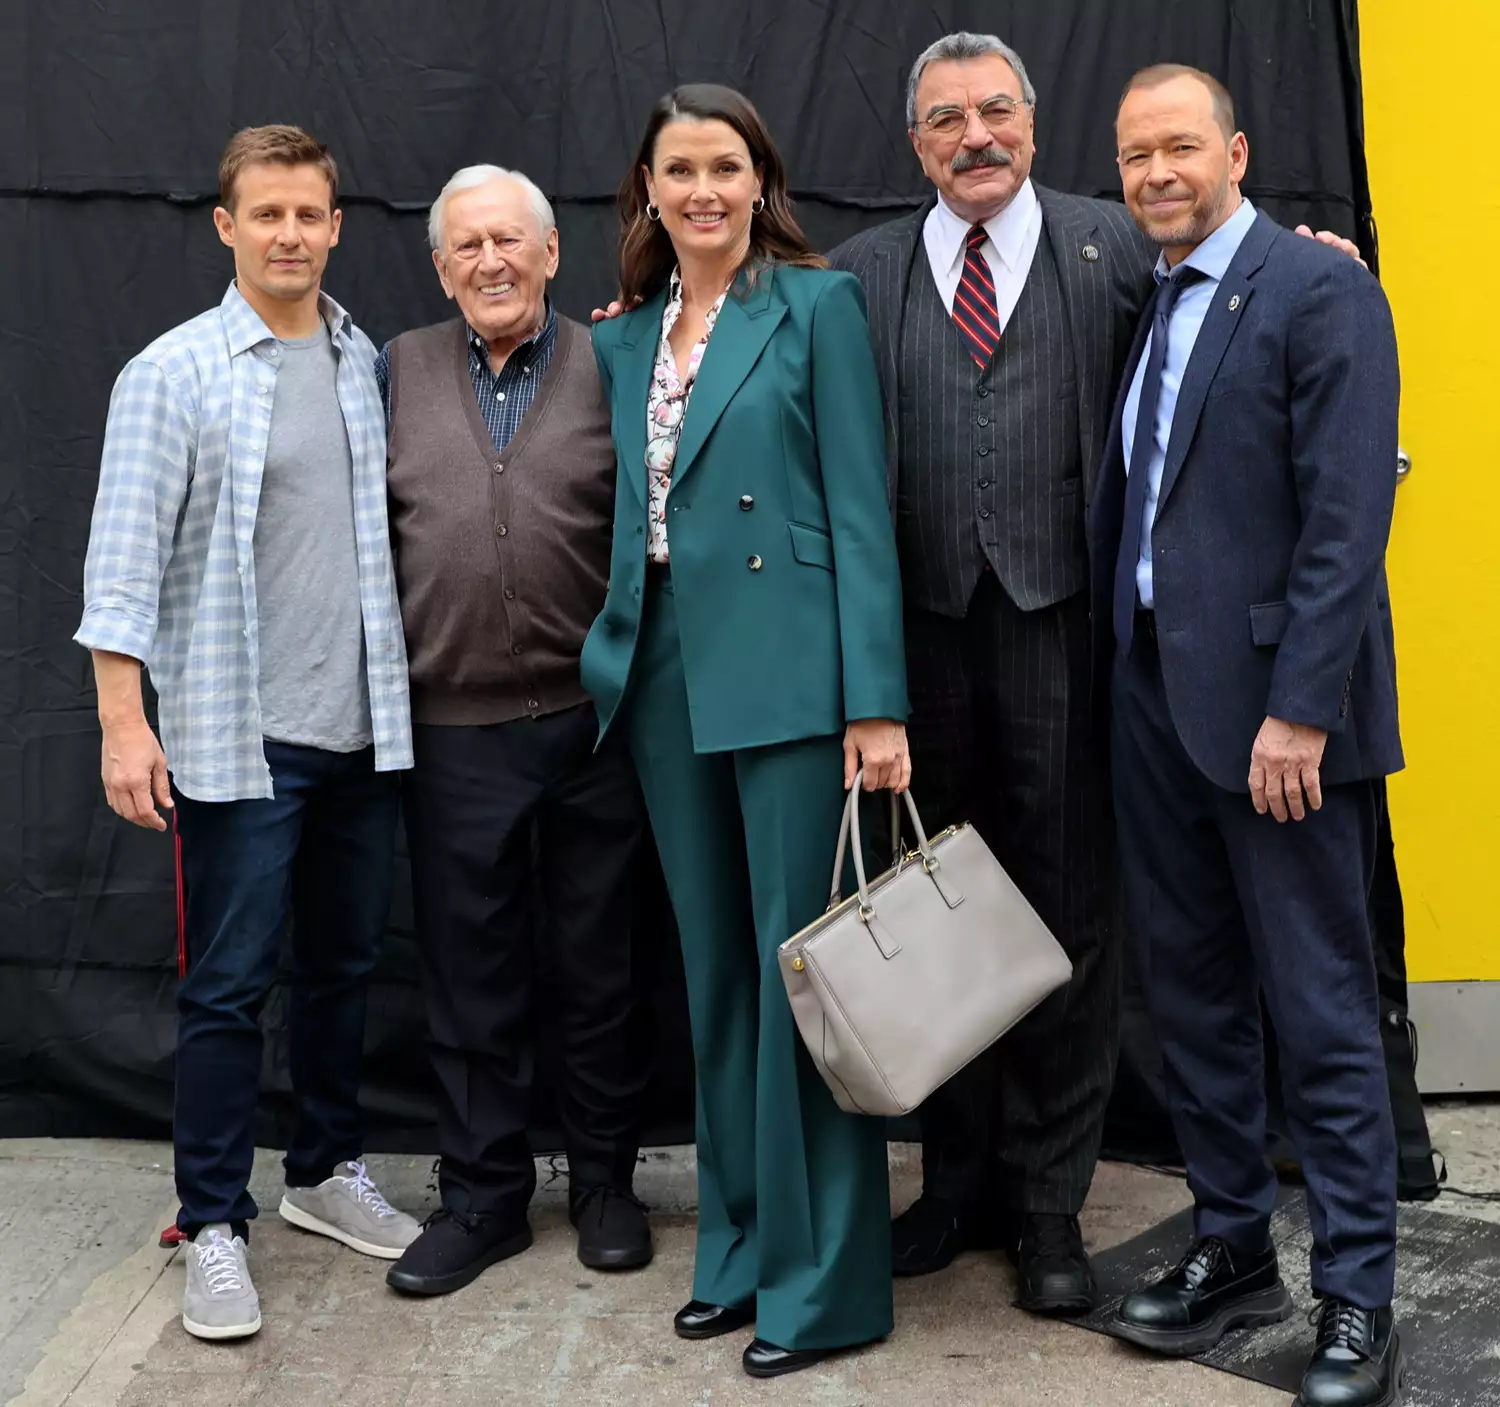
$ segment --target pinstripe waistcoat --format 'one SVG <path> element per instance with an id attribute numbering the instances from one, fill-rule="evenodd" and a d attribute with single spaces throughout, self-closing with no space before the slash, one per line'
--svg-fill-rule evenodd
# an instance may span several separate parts
<path id="1" fill-rule="evenodd" d="M 912 606 L 954 617 L 962 616 L 987 562 L 1017 606 L 1027 611 L 1055 603 L 1080 590 L 1087 581 L 1076 377 L 1056 264 L 1048 241 L 1041 239 L 1018 301 L 988 366 L 978 369 L 941 299 L 925 256 L 913 259 L 900 344 L 898 535 L 906 595 Z"/>

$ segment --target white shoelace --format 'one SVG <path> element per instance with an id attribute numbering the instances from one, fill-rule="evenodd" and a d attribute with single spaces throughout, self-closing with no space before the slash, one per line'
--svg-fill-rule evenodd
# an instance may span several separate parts
<path id="1" fill-rule="evenodd" d="M 211 1295 L 240 1291 L 244 1288 L 240 1274 L 239 1257 L 232 1243 L 225 1240 L 218 1231 L 210 1231 L 208 1242 L 205 1246 L 195 1246 L 194 1251 Z"/>
<path id="2" fill-rule="evenodd" d="M 347 1165 L 352 1171 L 352 1175 L 339 1178 L 354 1194 L 357 1201 L 370 1206 L 377 1216 L 384 1218 L 396 1215 L 395 1211 L 388 1203 L 368 1175 L 364 1161 L 351 1161 Z"/>

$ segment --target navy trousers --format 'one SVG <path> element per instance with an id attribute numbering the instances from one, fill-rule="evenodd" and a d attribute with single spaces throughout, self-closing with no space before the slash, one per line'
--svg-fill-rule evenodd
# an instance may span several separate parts
<path id="1" fill-rule="evenodd" d="M 609 738 L 596 754 L 597 716 L 586 703 L 551 715 L 486 725 L 415 725 L 415 765 L 405 782 L 406 819 L 431 1059 L 436 1079 L 440 1194 L 445 1208 L 470 1213 L 523 1218 L 535 1187 L 535 1166 L 528 1138 L 539 1028 L 550 1028 L 560 1058 L 556 1084 L 573 1198 L 600 1184 L 630 1189 L 637 1159 L 640 1108 L 650 1070 L 633 970 L 634 885 L 645 813 L 624 738 Z"/>
<path id="2" fill-rule="evenodd" d="M 1156 643 L 1138 631 L 1129 658 L 1115 658 L 1112 693 L 1112 766 L 1131 953 L 1162 1045 L 1169 1105 L 1195 1201 L 1197 1233 L 1249 1251 L 1265 1246 L 1277 1185 L 1266 1155 L 1266 1097 L 1259 995 L 1263 991 L 1276 1031 L 1287 1120 L 1306 1177 L 1313 1239 L 1312 1290 L 1374 1310 L 1392 1302 L 1396 1238 L 1396 1149 L 1380 1035 L 1376 974 L 1367 903 L 1375 860 L 1377 793 L 1374 781 L 1324 787 L 1322 808 L 1299 823 L 1256 814 L 1248 792 L 1228 792 L 1211 783 L 1188 758 L 1169 715 Z"/>
<path id="3" fill-rule="evenodd" d="M 258 1211 L 248 1189 L 255 1143 L 254 1128 L 262 1060 L 260 1013 L 278 970 L 288 917 L 292 918 L 292 976 L 288 1054 L 297 1114 L 285 1164 L 288 1185 L 315 1185 L 362 1150 L 358 1097 L 369 975 L 377 960 L 388 913 L 400 789 L 396 774 L 374 772 L 372 748 L 344 754 L 267 741 L 275 798 L 226 802 L 195 802 L 174 789 L 186 895 L 187 970 L 178 990 L 174 1148 L 179 1227 L 191 1235 L 207 1223 L 249 1221 Z"/>

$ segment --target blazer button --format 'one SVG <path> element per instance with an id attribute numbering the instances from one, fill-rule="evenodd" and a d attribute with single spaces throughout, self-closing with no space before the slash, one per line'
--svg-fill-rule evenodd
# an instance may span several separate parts
<path id="1" fill-rule="evenodd" d="M 754 507 L 755 501 L 752 495 L 745 494 L 739 500 L 739 506 L 741 510 L 746 512 L 751 511 Z"/>
<path id="2" fill-rule="evenodd" d="M 763 561 L 759 555 L 752 555 L 748 558 L 747 565 L 749 570 L 754 571 L 758 571 L 762 569 Z"/>

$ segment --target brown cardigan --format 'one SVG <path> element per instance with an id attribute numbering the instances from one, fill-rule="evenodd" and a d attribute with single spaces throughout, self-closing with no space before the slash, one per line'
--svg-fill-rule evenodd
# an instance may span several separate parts
<path id="1" fill-rule="evenodd" d="M 559 315 L 556 348 L 533 403 L 505 451 L 497 453 L 476 402 L 469 371 L 466 325 L 462 319 L 408 332 L 391 343 L 388 469 L 391 526 L 410 671 L 413 718 L 417 724 L 483 724 L 544 715 L 585 702 L 578 659 L 587 633 L 603 604 L 608 573 L 616 472 L 609 418 L 587 329 Z"/>

